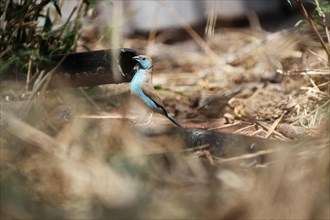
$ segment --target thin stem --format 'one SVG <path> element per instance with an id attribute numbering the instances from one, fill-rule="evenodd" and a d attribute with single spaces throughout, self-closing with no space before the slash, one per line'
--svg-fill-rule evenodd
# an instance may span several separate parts
<path id="1" fill-rule="evenodd" d="M 1 14 L 0 23 L 0 29 L 1 27 L 4 31 L 5 27 L 5 20 L 6 16 L 9 3 L 9 0 L 5 0 L 4 10 L 2 16 Z"/>
<path id="2" fill-rule="evenodd" d="M 326 45 L 321 36 L 314 23 L 304 6 L 301 1 L 302 0 L 295 0 L 298 6 L 302 12 L 304 16 L 307 20 L 311 26 L 314 32 L 317 36 L 321 45 L 326 53 L 327 53 L 328 57 L 328 65 L 330 65 L 330 51 L 328 47 Z"/>

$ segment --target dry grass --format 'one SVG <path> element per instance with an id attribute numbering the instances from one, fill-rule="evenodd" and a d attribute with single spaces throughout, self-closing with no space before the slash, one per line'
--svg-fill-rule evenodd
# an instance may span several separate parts
<path id="1" fill-rule="evenodd" d="M 186 127 L 225 132 L 285 141 L 285 142 L 270 141 L 266 150 L 225 156 L 213 155 L 205 145 L 188 150 L 188 146 L 180 132 L 166 128 L 163 135 L 149 136 L 144 134 L 145 129 L 131 123 L 128 108 L 123 103 L 127 102 L 127 87 L 110 85 L 86 90 L 69 90 L 53 91 L 35 95 L 35 99 L 28 101 L 19 85 L 1 82 L 1 219 L 199 219 L 330 219 L 329 202 L 329 71 L 324 52 L 305 35 L 300 35 L 295 32 L 261 33 L 248 30 L 219 30 L 209 37 L 209 42 L 196 46 L 193 40 L 172 45 L 164 45 L 152 34 L 153 43 L 134 39 L 125 41 L 122 47 L 147 48 L 155 63 L 154 85 L 161 87 L 159 91 L 169 111 Z M 155 116 L 152 121 L 151 128 L 162 129 L 167 121 Z M 243 148 L 244 142 L 231 142 L 230 147 Z M 207 57 L 201 49 L 202 45 L 210 45 Z M 321 72 L 326 74 L 308 74 L 308 71 Z M 260 163 L 254 158 L 268 158 Z"/>

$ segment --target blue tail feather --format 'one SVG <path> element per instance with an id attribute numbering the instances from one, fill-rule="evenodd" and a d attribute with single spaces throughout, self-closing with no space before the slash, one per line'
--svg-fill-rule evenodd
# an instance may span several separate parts
<path id="1" fill-rule="evenodd" d="M 169 120 L 170 120 L 178 127 L 183 128 L 172 116 L 167 113 L 166 116 Z"/>

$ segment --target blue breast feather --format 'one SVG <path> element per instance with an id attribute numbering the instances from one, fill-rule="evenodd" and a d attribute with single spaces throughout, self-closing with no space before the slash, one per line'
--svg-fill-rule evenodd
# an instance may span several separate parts
<path id="1" fill-rule="evenodd" d="M 145 70 L 139 70 L 134 76 L 130 84 L 131 92 L 136 95 L 147 105 L 151 108 L 156 110 L 157 109 L 159 108 L 154 101 L 144 94 L 144 93 L 141 87 L 144 82 L 145 82 L 145 78 L 144 74 L 143 74 Z"/>

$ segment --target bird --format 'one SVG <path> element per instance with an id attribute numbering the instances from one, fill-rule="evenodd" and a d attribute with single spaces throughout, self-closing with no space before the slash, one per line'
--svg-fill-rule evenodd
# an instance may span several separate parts
<path id="1" fill-rule="evenodd" d="M 182 128 L 182 126 L 167 112 L 163 103 L 159 96 L 157 95 L 156 91 L 153 86 L 152 81 L 152 69 L 153 65 L 152 60 L 148 57 L 144 55 L 139 55 L 131 58 L 137 62 L 136 68 L 136 72 L 130 83 L 131 94 L 137 97 L 147 106 L 154 112 L 161 114 L 168 118 L 171 122 L 177 126 L 177 127 Z M 149 123 L 152 113 L 151 114 L 147 123 Z"/>

